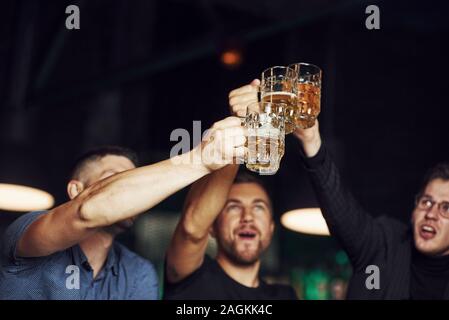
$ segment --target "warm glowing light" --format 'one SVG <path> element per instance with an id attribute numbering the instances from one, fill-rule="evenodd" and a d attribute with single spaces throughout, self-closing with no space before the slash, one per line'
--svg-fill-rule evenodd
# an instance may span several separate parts
<path id="1" fill-rule="evenodd" d="M 228 66 L 236 66 L 240 64 L 242 60 L 242 58 L 241 53 L 237 50 L 228 50 L 224 52 L 223 52 L 221 56 L 221 62 Z"/>
<path id="2" fill-rule="evenodd" d="M 37 189 L 29 187 L 19 185 L 7 184 L 0 184 L 0 210 L 11 211 L 24 212 L 38 210 L 44 210 L 50 208 L 54 205 L 54 198 L 48 193 L 44 191 Z"/>
<path id="3" fill-rule="evenodd" d="M 281 220 L 282 225 L 291 230 L 302 233 L 308 234 L 328 236 L 330 235 L 327 225 L 325 221 L 319 208 L 306 208 L 304 209 L 300 209 L 294 210 L 287 212 L 282 215 Z"/>

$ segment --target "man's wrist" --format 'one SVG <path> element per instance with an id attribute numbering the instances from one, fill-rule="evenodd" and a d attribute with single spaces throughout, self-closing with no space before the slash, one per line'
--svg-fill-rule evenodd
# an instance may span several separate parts
<path id="1" fill-rule="evenodd" d="M 174 166 L 180 165 L 189 168 L 198 173 L 202 176 L 207 175 L 213 171 L 202 161 L 201 148 L 202 147 L 198 146 L 193 149 L 183 154 L 172 157 L 170 160 Z"/>
<path id="2" fill-rule="evenodd" d="M 315 139 L 307 142 L 302 142 L 304 141 L 300 140 L 302 144 L 304 152 L 305 155 L 309 158 L 316 156 L 319 151 L 321 147 L 322 142 L 320 137 L 318 136 L 319 137 Z"/>
<path id="3" fill-rule="evenodd" d="M 309 156 L 305 154 L 305 152 L 304 148 L 301 148 L 300 152 L 302 161 L 306 169 L 315 169 L 319 167 L 324 164 L 326 158 L 326 154 L 327 152 L 324 144 L 320 142 L 320 145 L 317 151 L 313 156 Z"/>
<path id="4" fill-rule="evenodd" d="M 204 176 L 205 175 L 210 173 L 214 171 L 205 163 L 202 155 L 203 145 L 200 143 L 199 145 L 192 149 L 189 153 L 192 160 L 192 164 L 194 169 L 204 172 Z"/>
<path id="5" fill-rule="evenodd" d="M 321 136 L 318 129 L 318 122 L 315 126 L 309 129 L 297 130 L 293 134 L 299 141 L 302 147 L 304 155 L 309 158 L 315 156 L 318 152 L 321 146 Z"/>

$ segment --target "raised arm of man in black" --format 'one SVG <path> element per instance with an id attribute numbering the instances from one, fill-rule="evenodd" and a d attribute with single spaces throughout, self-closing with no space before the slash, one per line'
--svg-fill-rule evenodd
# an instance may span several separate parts
<path id="1" fill-rule="evenodd" d="M 355 268 L 365 268 L 380 249 L 384 247 L 386 242 L 385 226 L 372 217 L 354 198 L 350 191 L 346 188 L 342 181 L 339 171 L 335 164 L 332 160 L 328 150 L 321 140 L 318 121 L 313 128 L 303 130 L 299 129 L 293 134 L 299 139 L 302 146 L 302 159 L 313 185 L 325 219 L 332 235 L 336 237 L 348 255 L 352 263 Z"/>

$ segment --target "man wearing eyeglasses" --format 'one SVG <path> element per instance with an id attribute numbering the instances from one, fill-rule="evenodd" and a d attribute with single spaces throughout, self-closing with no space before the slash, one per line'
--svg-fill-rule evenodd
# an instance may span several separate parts
<path id="1" fill-rule="evenodd" d="M 374 218 L 359 205 L 342 183 L 337 169 L 320 137 L 317 123 L 313 128 L 295 131 L 295 136 L 302 142 L 303 152 L 303 161 L 315 188 L 323 213 L 332 235 L 338 239 L 350 258 L 354 271 L 348 290 L 348 299 L 395 299 L 432 300 L 449 299 L 449 163 L 441 163 L 430 169 L 425 177 L 412 214 L 411 225 L 403 224 L 396 220 L 386 217 Z M 370 277 L 373 270 L 378 270 L 379 282 L 378 286 L 370 286 Z"/>
<path id="2" fill-rule="evenodd" d="M 434 299 L 449 299 L 449 163 L 443 163 L 431 168 L 425 177 L 412 214 L 411 225 L 407 225 L 388 217 L 374 218 L 360 206 L 343 184 L 338 171 L 326 147 L 322 142 L 318 122 L 311 128 L 303 130 L 297 129 L 294 133 L 302 145 L 302 161 L 311 179 L 323 213 L 332 236 L 336 237 L 348 255 L 353 267 L 353 274 L 348 287 L 347 299 L 411 299 L 415 300 Z M 250 101 L 257 99 L 257 88 L 253 85 L 248 85 L 231 92 L 230 106 L 234 113 L 241 112 Z"/>

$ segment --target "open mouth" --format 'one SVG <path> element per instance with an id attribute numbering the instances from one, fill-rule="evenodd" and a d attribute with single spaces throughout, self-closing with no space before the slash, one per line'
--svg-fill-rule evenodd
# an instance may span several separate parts
<path id="1" fill-rule="evenodd" d="M 437 232 L 435 228 L 431 226 L 427 225 L 422 225 L 419 230 L 419 233 L 421 237 L 427 240 L 431 239 L 435 237 Z"/>
<path id="2" fill-rule="evenodd" d="M 250 230 L 239 231 L 238 236 L 239 238 L 245 240 L 250 240 L 254 239 L 257 235 L 256 231 Z"/>

